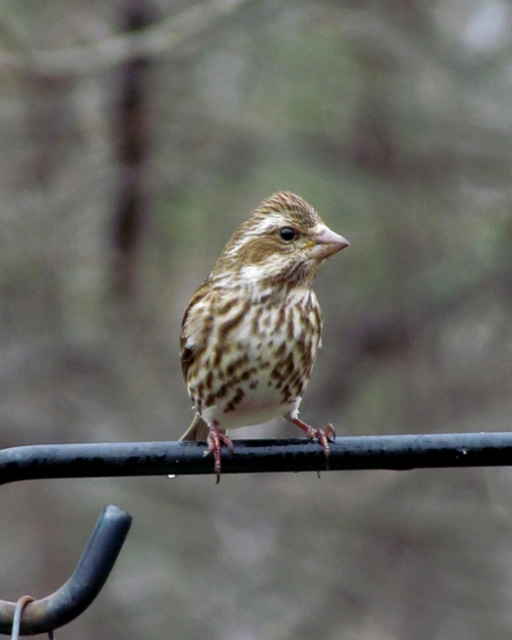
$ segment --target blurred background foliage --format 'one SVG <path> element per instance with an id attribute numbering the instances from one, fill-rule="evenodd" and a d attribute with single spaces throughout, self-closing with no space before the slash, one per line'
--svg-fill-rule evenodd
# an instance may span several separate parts
<path id="1" fill-rule="evenodd" d="M 234 229 L 263 198 L 280 189 L 292 189 L 311 202 L 330 226 L 350 239 L 352 247 L 327 263 L 315 286 L 325 314 L 324 346 L 303 404 L 303 418 L 318 426 L 333 421 L 339 434 L 367 434 L 512 430 L 512 189 L 512 8 L 506 0 L 369 1 L 221 0 L 113 0 L 109 2 L 5 0 L 0 5 L 0 337 L 0 423 L 2 447 L 40 443 L 177 439 L 193 415 L 180 372 L 177 344 L 183 308 Z M 94 606 L 62 632 L 68 639 L 157 637 L 231 639 L 398 639 L 509 638 L 512 567 L 511 475 L 507 469 L 341 473 L 224 477 L 217 488 L 212 477 L 31 482 L 2 488 L 0 597 L 13 600 L 23 593 L 43 597 L 66 580 L 103 504 L 113 502 L 134 514 L 134 525 L 111 579 Z M 278 420 L 271 425 L 239 432 L 245 437 L 298 435 Z"/>

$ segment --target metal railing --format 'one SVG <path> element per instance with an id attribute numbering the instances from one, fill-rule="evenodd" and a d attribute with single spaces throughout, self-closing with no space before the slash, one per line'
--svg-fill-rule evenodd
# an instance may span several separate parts
<path id="1" fill-rule="evenodd" d="M 205 456 L 205 442 L 138 442 L 23 446 L 0 450 L 0 484 L 39 479 L 204 474 L 213 474 L 212 456 Z M 330 443 L 329 471 L 369 469 L 407 470 L 418 468 L 512 466 L 512 432 L 481 433 L 342 437 Z M 75 570 L 69 580 L 53 594 L 38 601 L 24 595 L 17 603 L 0 600 L 0 633 L 14 636 L 14 631 L 22 635 L 49 633 L 74 619 L 88 607 L 101 590 L 118 556 L 131 524 L 131 515 L 113 505 L 104 508 Z M 235 440 L 233 453 L 222 449 L 222 474 L 273 472 L 326 471 L 326 460 L 321 445 L 302 439 L 290 440 Z"/>

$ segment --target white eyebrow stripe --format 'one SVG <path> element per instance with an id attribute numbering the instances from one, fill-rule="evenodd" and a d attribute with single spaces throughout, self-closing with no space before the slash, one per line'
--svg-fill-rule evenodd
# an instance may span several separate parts
<path id="1" fill-rule="evenodd" d="M 283 224 L 283 219 L 282 215 L 276 213 L 274 214 L 266 214 L 265 217 L 258 219 L 254 227 L 255 232 L 260 233 L 266 231 L 271 230 Z"/>
<path id="2" fill-rule="evenodd" d="M 277 213 L 273 214 L 267 214 L 263 217 L 255 221 L 255 222 L 251 228 L 239 238 L 239 242 L 232 246 L 227 251 L 225 255 L 232 256 L 239 252 L 243 247 L 255 237 L 278 228 L 284 224 L 282 215 Z"/>

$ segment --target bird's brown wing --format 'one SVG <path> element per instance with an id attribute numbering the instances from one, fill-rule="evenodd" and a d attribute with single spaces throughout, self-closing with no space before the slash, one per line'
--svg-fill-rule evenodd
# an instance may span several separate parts
<path id="1" fill-rule="evenodd" d="M 203 347 L 204 338 L 203 323 L 204 325 L 205 306 L 198 303 L 203 302 L 208 294 L 208 289 L 205 282 L 195 293 L 190 300 L 183 317 L 180 336 L 180 354 L 182 371 L 185 381 L 187 381 L 189 369 L 195 358 L 199 350 Z"/>
<path id="2" fill-rule="evenodd" d="M 180 350 L 181 366 L 184 379 L 187 381 L 187 377 L 190 366 L 193 361 L 194 357 L 195 349 L 187 347 L 186 344 L 187 338 L 184 329 L 187 313 L 186 313 L 184 317 L 180 337 Z"/>
<path id="3" fill-rule="evenodd" d="M 182 323 L 180 338 L 180 351 L 182 371 L 188 387 L 190 375 L 195 376 L 198 372 L 190 370 L 199 358 L 199 364 L 208 342 L 209 337 L 212 331 L 215 305 L 215 297 L 207 280 L 193 295 L 185 311 Z M 199 415 L 196 415 L 191 424 L 180 440 L 193 440 L 206 441 L 209 428 Z"/>

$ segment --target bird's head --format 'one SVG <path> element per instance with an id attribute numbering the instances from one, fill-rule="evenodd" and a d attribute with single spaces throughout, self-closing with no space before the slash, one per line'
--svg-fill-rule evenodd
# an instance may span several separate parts
<path id="1" fill-rule="evenodd" d="M 325 259 L 349 245 L 348 241 L 328 228 L 314 209 L 300 197 L 290 192 L 281 191 L 264 200 L 248 220 L 237 229 L 225 247 L 215 266 L 211 276 L 224 281 L 230 277 L 239 284 L 245 282 L 249 285 L 261 284 L 265 289 L 275 286 L 290 287 L 303 285 L 310 286 L 320 266 Z"/>

